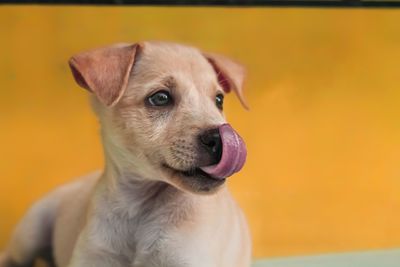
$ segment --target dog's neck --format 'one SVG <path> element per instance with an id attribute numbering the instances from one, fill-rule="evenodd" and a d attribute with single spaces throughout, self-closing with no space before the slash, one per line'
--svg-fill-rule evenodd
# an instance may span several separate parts
<path id="1" fill-rule="evenodd" d="M 118 161 L 119 155 L 117 150 L 117 155 L 113 154 L 116 148 L 105 140 L 104 141 L 105 168 L 96 189 L 95 193 L 103 203 L 106 202 L 109 207 L 114 211 L 132 218 L 138 216 L 144 210 L 150 210 L 164 207 L 166 208 L 171 205 L 176 207 L 175 203 L 181 203 L 180 208 L 186 210 L 190 209 L 194 195 L 177 189 L 170 185 L 157 179 L 150 179 L 141 177 L 139 173 L 131 166 L 127 167 L 126 163 Z"/>

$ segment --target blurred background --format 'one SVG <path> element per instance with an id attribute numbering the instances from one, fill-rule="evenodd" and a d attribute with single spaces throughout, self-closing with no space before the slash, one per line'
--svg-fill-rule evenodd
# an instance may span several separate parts
<path id="1" fill-rule="evenodd" d="M 67 64 L 68 57 L 79 51 L 117 42 L 133 42 L 143 40 L 165 40 L 190 44 L 207 51 L 223 53 L 242 62 L 248 70 L 245 92 L 251 107 L 249 113 L 243 109 L 233 94 L 226 98 L 225 110 L 229 120 L 247 142 L 249 154 L 245 169 L 228 181 L 230 188 L 247 215 L 252 231 L 255 258 L 400 247 L 400 87 L 400 10 L 237 8 L 186 8 L 148 7 L 0 6 L 0 16 L 0 250 L 4 247 L 16 223 L 31 204 L 51 189 L 76 177 L 102 167 L 103 160 L 97 122 L 89 107 L 87 93 L 74 83 Z"/>

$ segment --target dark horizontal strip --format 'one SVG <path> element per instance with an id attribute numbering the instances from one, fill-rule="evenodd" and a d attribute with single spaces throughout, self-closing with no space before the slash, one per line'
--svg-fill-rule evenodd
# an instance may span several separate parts
<path id="1" fill-rule="evenodd" d="M 22 0 L 18 1 L 0 0 L 0 4 L 39 4 L 62 5 L 64 4 L 71 5 L 79 4 L 77 5 L 137 5 L 160 6 L 174 5 L 175 6 L 228 6 L 249 7 L 253 6 L 278 7 L 400 7 L 400 0 L 384 1 L 377 0 L 373 1 L 369 0 L 344 0 L 340 1 L 336 0 L 314 0 L 304 1 L 288 0 L 290 1 L 282 0 L 196 0 L 155 0 L 151 1 L 141 0 L 61 0 L 57 1 L 43 0 Z"/>

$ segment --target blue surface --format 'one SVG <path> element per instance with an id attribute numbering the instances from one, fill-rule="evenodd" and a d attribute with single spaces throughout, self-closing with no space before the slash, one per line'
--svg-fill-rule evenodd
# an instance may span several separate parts
<path id="1" fill-rule="evenodd" d="M 311 256 L 297 257 L 275 258 L 257 261 L 253 265 L 253 267 L 321 267 L 319 266 L 328 267 L 400 267 L 400 249 L 393 249 L 389 250 L 373 251 L 362 252 L 329 254 L 325 255 Z"/>

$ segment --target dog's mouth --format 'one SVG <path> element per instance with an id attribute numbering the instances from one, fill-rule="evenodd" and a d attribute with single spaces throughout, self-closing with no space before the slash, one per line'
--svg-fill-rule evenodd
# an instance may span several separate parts
<path id="1" fill-rule="evenodd" d="M 166 168 L 172 171 L 176 174 L 178 174 L 181 176 L 189 178 L 201 178 L 214 180 L 216 181 L 225 180 L 227 179 L 216 178 L 205 172 L 199 167 L 192 168 L 188 170 L 184 171 L 173 168 L 166 164 L 163 164 L 164 168 Z"/>
<path id="2" fill-rule="evenodd" d="M 196 167 L 186 170 L 179 170 L 172 167 L 167 164 L 163 164 L 163 167 L 171 172 L 173 177 L 179 178 L 180 182 L 187 188 L 188 186 L 192 190 L 199 192 L 208 192 L 213 191 L 224 183 L 226 179 L 216 178 L 207 173 L 200 169 L 200 167 Z"/>

